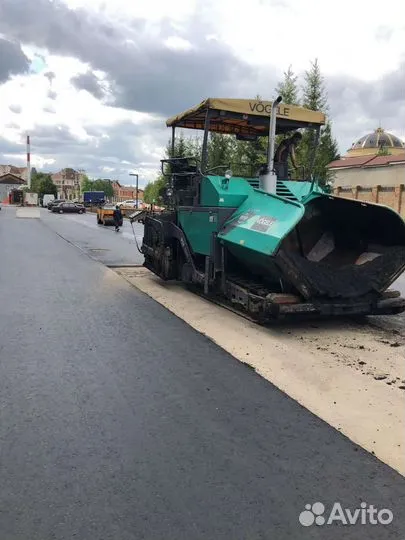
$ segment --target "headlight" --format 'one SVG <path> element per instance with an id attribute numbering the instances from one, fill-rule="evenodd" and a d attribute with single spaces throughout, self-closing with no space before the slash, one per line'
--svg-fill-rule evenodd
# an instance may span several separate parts
<path id="1" fill-rule="evenodd" d="M 166 193 L 168 197 L 172 197 L 173 194 L 173 190 L 170 188 L 169 187 L 166 191 Z"/>

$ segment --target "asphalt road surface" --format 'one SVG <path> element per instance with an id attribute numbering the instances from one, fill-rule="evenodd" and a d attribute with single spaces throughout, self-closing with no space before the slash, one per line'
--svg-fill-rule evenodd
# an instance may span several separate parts
<path id="1" fill-rule="evenodd" d="M 80 217 L 43 215 L 43 219 L 17 219 L 13 209 L 3 207 L 0 216 L 1 279 L 0 283 L 0 540 L 186 540 L 405 539 L 405 479 L 351 442 L 243 365 L 101 264 L 89 257 L 91 246 L 109 250 L 108 260 L 132 258 L 135 245 L 107 229 L 98 230 L 86 225 L 91 216 Z M 324 503 L 326 519 L 335 501 L 354 512 L 363 503 L 393 512 L 392 524 L 320 525 L 302 526 L 298 518 L 305 504 Z"/>
<path id="2" fill-rule="evenodd" d="M 130 265 L 143 263 L 143 255 L 138 252 L 137 243 L 140 249 L 142 243 L 143 229 L 142 224 L 133 224 L 133 229 L 128 220 L 124 220 L 123 225 L 118 233 L 113 226 L 98 225 L 96 215 L 92 213 L 87 213 L 83 215 L 75 214 L 67 214 L 61 215 L 50 212 L 46 209 L 41 209 L 41 218 L 46 225 L 69 242 L 79 248 L 93 258 L 107 265 Z"/>

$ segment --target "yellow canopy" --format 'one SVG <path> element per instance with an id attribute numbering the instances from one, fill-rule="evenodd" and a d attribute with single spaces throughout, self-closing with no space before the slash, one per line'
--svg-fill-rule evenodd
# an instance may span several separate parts
<path id="1" fill-rule="evenodd" d="M 269 128 L 269 119 L 271 111 L 272 102 L 246 99 L 232 99 L 208 98 L 196 106 L 167 120 L 166 125 L 168 126 L 202 130 L 204 129 L 207 110 L 210 118 L 209 131 L 245 135 L 267 135 Z M 280 103 L 277 109 L 277 129 L 278 133 L 300 128 L 320 126 L 325 124 L 325 117 L 323 113 L 296 106 Z"/>

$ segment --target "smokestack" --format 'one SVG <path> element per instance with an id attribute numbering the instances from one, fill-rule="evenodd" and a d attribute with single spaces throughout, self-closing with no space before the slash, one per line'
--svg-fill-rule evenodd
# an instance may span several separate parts
<path id="1" fill-rule="evenodd" d="M 28 187 L 30 190 L 31 186 L 31 173 L 30 154 L 30 137 L 31 136 L 27 135 L 27 181 Z"/>

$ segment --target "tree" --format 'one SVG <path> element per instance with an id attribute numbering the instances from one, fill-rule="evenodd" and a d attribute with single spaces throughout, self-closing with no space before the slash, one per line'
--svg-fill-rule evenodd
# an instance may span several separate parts
<path id="1" fill-rule="evenodd" d="M 106 197 L 108 198 L 112 198 L 114 196 L 114 192 L 111 180 L 105 179 L 98 179 L 92 182 L 92 191 L 102 191 L 104 192 Z"/>
<path id="2" fill-rule="evenodd" d="M 208 144 L 208 157 L 207 168 L 212 169 L 221 166 L 225 167 L 212 172 L 214 173 L 221 174 L 225 173 L 225 168 L 231 166 L 237 156 L 237 148 L 235 138 L 229 135 L 226 135 L 214 133 L 210 133 Z"/>
<path id="3" fill-rule="evenodd" d="M 200 158 L 201 148 L 201 139 L 197 137 L 193 138 L 189 137 L 185 138 L 182 131 L 179 136 L 175 138 L 174 151 L 173 153 L 172 148 L 172 142 L 170 139 L 168 142 L 165 151 L 165 158 L 178 157 L 182 158 L 187 157 L 194 157 L 198 159 Z"/>
<path id="4" fill-rule="evenodd" d="M 81 192 L 87 191 L 91 191 L 92 189 L 92 183 L 90 179 L 89 179 L 87 175 L 83 175 L 82 177 L 81 184 Z"/>
<path id="5" fill-rule="evenodd" d="M 377 155 L 382 156 L 386 156 L 390 155 L 390 152 L 387 146 L 382 145 L 381 144 L 377 153 Z"/>
<path id="6" fill-rule="evenodd" d="M 324 82 L 324 78 L 321 73 L 319 64 L 317 59 L 311 63 L 310 69 L 305 72 L 305 83 L 302 89 L 303 93 L 302 102 L 303 107 L 316 111 L 320 111 L 326 114 L 328 111 L 327 96 Z"/>
<path id="7" fill-rule="evenodd" d="M 144 190 L 144 202 L 148 204 L 152 204 L 153 202 L 158 203 L 161 199 L 163 192 L 166 187 L 166 178 L 161 174 L 156 180 L 147 184 Z"/>
<path id="8" fill-rule="evenodd" d="M 326 88 L 317 58 L 311 64 L 310 69 L 305 72 L 304 84 L 302 90 L 302 103 L 303 107 L 316 111 L 323 112 L 326 117 L 326 121 L 325 126 L 321 128 L 318 147 L 315 148 L 316 140 L 314 130 L 310 129 L 304 129 L 303 138 L 297 151 L 297 160 L 299 164 L 299 168 L 296 175 L 301 177 L 303 168 L 306 176 L 310 173 L 323 185 L 329 180 L 330 176 L 327 166 L 332 160 L 339 159 L 338 147 L 337 143 L 332 134 L 331 122 L 328 118 L 328 113 L 329 109 Z"/>
<path id="9" fill-rule="evenodd" d="M 36 172 L 36 171 L 31 173 L 31 192 L 38 193 L 39 195 L 41 181 L 42 181 L 50 176 L 49 175 L 45 173 L 41 172 Z"/>
<path id="10" fill-rule="evenodd" d="M 45 194 L 52 194 L 57 198 L 57 187 L 53 182 L 50 174 L 41 172 L 34 170 L 31 174 L 31 187 L 23 186 L 24 191 L 38 194 L 38 198 L 42 199 Z"/>
<path id="11" fill-rule="evenodd" d="M 42 199 L 45 194 L 53 194 L 56 199 L 57 195 L 57 187 L 53 182 L 51 177 L 48 173 L 40 180 L 39 187 L 39 198 Z"/>
<path id="12" fill-rule="evenodd" d="M 174 145 L 174 152 L 172 148 L 172 142 L 170 139 L 168 142 L 165 149 L 165 159 L 168 159 L 172 157 L 195 157 L 199 160 L 201 144 L 199 139 L 185 138 L 181 131 L 179 136 L 175 138 Z M 165 175 L 159 174 L 156 179 L 145 186 L 144 193 L 144 200 L 146 204 L 158 203 L 162 201 L 165 190 L 167 186 L 167 181 L 170 175 L 171 171 L 170 165 L 165 165 L 164 168 Z"/>
<path id="13" fill-rule="evenodd" d="M 281 95 L 283 103 L 293 105 L 299 105 L 297 77 L 292 70 L 291 64 L 286 72 L 284 72 L 284 80 L 277 85 L 276 89 L 277 95 Z"/>
<path id="14" fill-rule="evenodd" d="M 332 179 L 332 174 L 328 168 L 328 164 L 340 158 L 337 141 L 333 138 L 332 133 L 331 122 L 328 120 L 324 128 L 322 128 L 320 138 L 319 145 L 315 159 L 313 174 L 315 178 L 319 179 L 320 183 L 324 185 Z"/>
<path id="15" fill-rule="evenodd" d="M 189 156 L 193 157 L 197 160 L 200 161 L 201 157 L 202 147 L 202 138 L 198 136 L 194 136 L 196 137 L 190 137 L 187 142 L 187 151 L 189 152 Z"/>
<path id="16" fill-rule="evenodd" d="M 148 204 L 151 204 L 153 201 L 155 193 L 154 192 L 154 182 L 148 182 L 145 187 L 144 190 L 144 202 Z"/>
<path id="17" fill-rule="evenodd" d="M 114 192 L 111 180 L 106 179 L 102 179 L 90 180 L 86 175 L 82 178 L 81 187 L 81 192 L 90 191 L 103 191 L 108 199 L 114 197 Z"/>
<path id="18" fill-rule="evenodd" d="M 284 74 L 284 79 L 278 84 L 276 88 L 277 96 L 281 95 L 283 104 L 298 106 L 300 103 L 298 83 L 297 82 L 298 78 L 293 71 L 291 64 L 288 69 Z M 277 135 L 275 141 L 275 148 L 277 148 L 284 138 L 288 138 L 292 133 L 286 133 L 283 135 Z M 291 159 L 289 165 L 291 171 Z"/>
<path id="19" fill-rule="evenodd" d="M 254 176 L 262 164 L 266 163 L 267 159 L 267 153 L 268 137 L 264 136 L 262 137 L 258 137 L 256 141 L 249 142 L 241 141 L 236 142 L 235 154 L 233 163 L 237 164 L 236 170 L 239 170 L 238 176 Z"/>
<path id="20" fill-rule="evenodd" d="M 174 145 L 174 151 L 172 151 L 172 145 L 170 140 L 168 143 L 166 149 L 166 158 L 175 157 L 187 157 L 188 151 L 188 147 L 187 142 L 182 132 L 181 132 L 179 137 L 175 138 Z"/>

